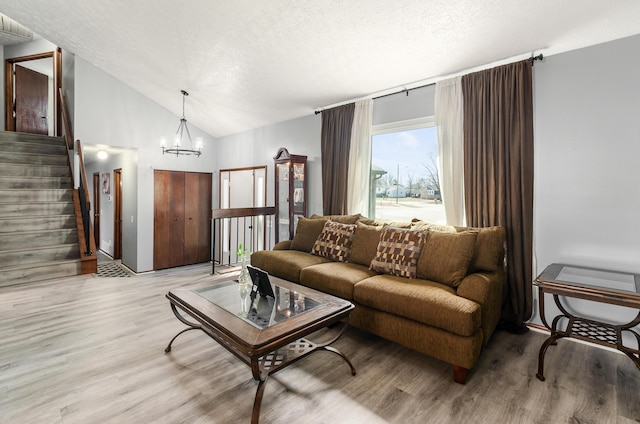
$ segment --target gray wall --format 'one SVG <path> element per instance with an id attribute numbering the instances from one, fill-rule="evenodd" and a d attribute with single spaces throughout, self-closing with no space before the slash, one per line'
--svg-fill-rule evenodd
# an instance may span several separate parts
<path id="1" fill-rule="evenodd" d="M 637 79 L 640 74 L 640 35 L 549 57 L 534 67 L 535 123 L 535 200 L 534 224 L 536 272 L 540 272 L 551 263 L 558 262 L 640 273 L 640 226 L 637 221 L 640 208 L 640 168 L 637 163 L 640 156 L 640 130 L 637 123 L 640 110 L 640 86 Z M 594 316 L 619 321 L 631 315 L 631 311 L 574 301 L 571 307 Z M 537 313 L 533 321 L 540 322 Z"/>
<path id="2" fill-rule="evenodd" d="M 137 149 L 137 159 L 131 159 L 135 164 L 137 180 L 123 181 L 123 208 L 127 210 L 123 217 L 123 234 L 127 234 L 128 244 L 123 243 L 123 258 L 127 257 L 127 265 L 137 272 L 153 270 L 153 226 L 154 206 L 153 169 L 175 170 L 199 172 L 213 172 L 217 167 L 216 143 L 213 138 L 194 126 L 189 125 L 193 138 L 203 137 L 204 145 L 202 157 L 162 155 L 160 144 L 162 137 L 170 140 L 178 126 L 182 103 L 180 92 L 176 88 L 176 112 L 169 111 L 115 78 L 76 56 L 74 70 L 74 99 L 75 111 L 74 124 L 75 138 L 86 144 L 105 145 Z M 128 178 L 128 173 L 122 177 Z"/>
<path id="3" fill-rule="evenodd" d="M 136 232 L 131 217 L 137 216 L 137 168 L 138 152 L 134 149 L 128 149 L 121 153 L 109 156 L 106 160 L 98 160 L 93 158 L 94 154 L 85 154 L 85 166 L 87 174 L 87 182 L 93 206 L 96 202 L 93 198 L 93 174 L 97 172 L 101 175 L 107 172 L 110 176 L 110 194 L 103 194 L 100 190 L 100 240 L 96 240 L 97 247 L 113 257 L 115 194 L 114 169 L 122 169 L 122 192 L 123 196 L 122 203 L 122 263 L 134 270 L 137 263 Z"/>
<path id="4" fill-rule="evenodd" d="M 218 142 L 217 152 L 219 168 L 228 169 L 267 165 L 267 205 L 273 206 L 275 181 L 273 159 L 279 148 L 284 146 L 291 154 L 306 155 L 308 162 L 308 214 L 322 214 L 321 151 L 320 146 L 321 124 L 321 115 L 313 115 L 222 138 Z M 217 188 L 219 175 L 216 171 L 214 178 L 214 184 L 215 188 L 214 205 L 218 206 L 218 199 Z"/>

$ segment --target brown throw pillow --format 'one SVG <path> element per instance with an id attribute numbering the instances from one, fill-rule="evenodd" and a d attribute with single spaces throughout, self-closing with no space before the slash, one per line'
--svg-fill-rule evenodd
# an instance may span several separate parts
<path id="1" fill-rule="evenodd" d="M 457 233 L 451 233 L 429 230 L 426 242 L 418 263 L 418 277 L 448 285 L 452 287 L 457 287 L 466 275 L 473 256 L 476 242 L 477 232 L 473 231 L 468 231 Z"/>
<path id="2" fill-rule="evenodd" d="M 375 257 L 380 237 L 383 227 L 367 225 L 358 222 L 354 236 L 349 261 L 351 262 L 369 267 L 373 258 Z"/>
<path id="3" fill-rule="evenodd" d="M 416 231 L 385 226 L 382 231 L 374 259 L 371 262 L 370 269 L 374 271 L 409 278 L 416 278 L 417 272 L 417 265 L 418 259 L 426 238 L 426 232 L 422 231 Z"/>
<path id="4" fill-rule="evenodd" d="M 344 224 L 331 221 L 327 221 L 324 225 L 323 230 L 315 242 L 311 251 L 312 254 L 330 259 L 334 261 L 346 262 L 349 257 L 354 233 L 356 228 L 356 224 Z"/>
<path id="5" fill-rule="evenodd" d="M 296 232 L 291 244 L 290 249 L 306 252 L 311 252 L 315 242 L 322 231 L 327 220 L 323 219 L 309 219 L 302 217 L 300 217 L 297 223 Z"/>

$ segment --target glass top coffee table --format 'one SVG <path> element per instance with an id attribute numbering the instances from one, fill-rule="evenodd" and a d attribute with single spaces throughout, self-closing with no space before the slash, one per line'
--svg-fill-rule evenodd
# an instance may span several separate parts
<path id="1" fill-rule="evenodd" d="M 580 317 L 568 311 L 561 301 L 559 297 L 569 297 L 633 308 L 640 310 L 640 274 L 628 273 L 554 263 L 548 266 L 536 279 L 534 283 L 539 288 L 539 307 L 541 319 L 544 325 L 551 333 L 541 346 L 539 354 L 537 378 L 544 382 L 544 359 L 546 350 L 560 338 L 570 337 L 610 347 L 619 350 L 628 356 L 640 370 L 640 335 L 634 327 L 640 324 L 640 313 L 629 323 L 621 325 L 607 323 L 590 318 Z M 548 324 L 545 312 L 545 293 L 550 294 L 561 313 L 553 318 L 552 325 Z M 636 348 L 624 346 L 622 333 L 632 334 L 637 344 Z M 561 321 L 567 323 L 564 329 L 558 328 Z"/>
<path id="2" fill-rule="evenodd" d="M 188 327 L 177 334 L 170 342 L 164 352 L 170 352 L 174 341 L 180 334 L 192 330 L 201 330 L 251 368 L 253 378 L 259 382 L 254 400 L 251 423 L 258 423 L 264 387 L 269 376 L 291 364 L 317 351 L 328 351 L 339 355 L 350 366 L 352 375 L 356 374 L 355 368 L 345 355 L 330 345 L 345 332 L 349 315 L 354 306 L 348 301 L 278 278 L 270 277 L 276 299 L 257 295 L 253 300 L 250 295 L 250 286 L 242 287 L 233 279 L 223 280 L 209 287 L 190 289 L 186 288 L 171 290 L 166 296 L 176 317 Z M 305 337 L 321 329 L 335 325 L 337 333 L 331 340 L 323 343 L 315 343 Z"/>

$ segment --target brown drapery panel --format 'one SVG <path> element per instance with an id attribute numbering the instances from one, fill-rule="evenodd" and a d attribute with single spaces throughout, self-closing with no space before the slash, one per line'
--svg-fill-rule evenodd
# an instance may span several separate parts
<path id="1" fill-rule="evenodd" d="M 355 108 L 355 103 L 345 105 L 322 111 L 321 153 L 323 194 L 323 211 L 324 215 L 347 214 L 348 168 L 351 134 Z"/>
<path id="2" fill-rule="evenodd" d="M 533 122 L 532 61 L 526 60 L 462 76 L 464 104 L 464 174 L 467 225 L 480 227 L 502 225 L 507 229 L 507 259 L 505 291 L 502 313 L 502 325 L 513 331 L 527 331 L 523 322 L 530 318 L 532 311 L 532 253 L 533 231 Z"/>

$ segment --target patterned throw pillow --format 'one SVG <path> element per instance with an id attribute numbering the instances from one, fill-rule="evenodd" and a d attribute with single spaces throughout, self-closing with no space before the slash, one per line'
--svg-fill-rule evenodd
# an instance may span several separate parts
<path id="1" fill-rule="evenodd" d="M 314 244 L 311 253 L 318 256 L 325 257 L 334 261 L 346 262 L 349 256 L 351 248 L 354 233 L 356 228 L 356 224 L 344 224 L 331 221 L 327 221 L 324 225 L 323 229 Z"/>
<path id="2" fill-rule="evenodd" d="M 426 239 L 427 232 L 407 229 L 403 229 L 385 226 L 380 237 L 377 249 L 376 255 L 371 262 L 370 269 L 374 271 L 409 278 L 416 278 L 417 272 L 417 264 L 421 251 Z"/>

